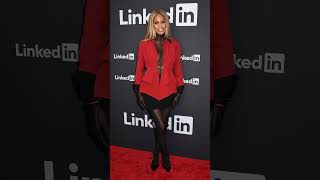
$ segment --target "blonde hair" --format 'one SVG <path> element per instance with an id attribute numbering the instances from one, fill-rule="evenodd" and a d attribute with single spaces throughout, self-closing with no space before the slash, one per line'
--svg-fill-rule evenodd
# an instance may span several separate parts
<path id="1" fill-rule="evenodd" d="M 165 38 L 170 38 L 171 35 L 170 28 L 169 18 L 165 11 L 164 11 L 161 9 L 156 9 L 152 11 L 149 17 L 148 25 L 147 26 L 147 30 L 144 38 L 143 41 L 151 40 L 156 38 L 156 33 L 154 29 L 154 17 L 159 14 L 163 16 L 165 20 L 166 24 L 166 29 L 164 35 Z"/>

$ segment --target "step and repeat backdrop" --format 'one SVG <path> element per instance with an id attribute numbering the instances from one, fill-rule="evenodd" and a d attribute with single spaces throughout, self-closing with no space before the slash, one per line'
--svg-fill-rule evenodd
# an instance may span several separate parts
<path id="1" fill-rule="evenodd" d="M 239 1 L 228 0 L 235 50 L 234 61 L 238 69 L 238 84 L 234 96 L 227 109 L 220 136 L 215 139 L 214 147 L 211 151 L 214 180 L 283 180 L 310 179 L 318 176 L 318 162 L 320 149 L 318 141 L 320 124 L 318 112 L 319 102 L 319 72 L 318 49 L 320 26 L 318 22 L 320 18 L 318 11 L 319 2 L 302 2 L 266 0 L 260 1 L 249 0 Z M 10 15 L 5 19 L 8 27 L 4 56 L 0 62 L 2 68 L 1 109 L 1 179 L 29 179 L 50 180 L 79 179 L 100 180 L 107 179 L 106 170 L 106 159 L 87 135 L 84 114 L 71 86 L 70 74 L 75 70 L 78 59 L 78 45 L 81 29 L 84 1 L 41 1 L 37 0 L 32 2 L 10 1 Z M 207 1 L 165 1 L 161 2 L 141 1 L 113 1 L 117 8 L 112 8 L 112 37 L 111 62 L 114 69 L 112 73 L 112 97 L 116 98 L 112 102 L 112 143 L 127 147 L 151 150 L 153 139 L 149 116 L 136 107 L 134 94 L 131 89 L 136 61 L 136 51 L 139 40 L 143 38 L 147 14 L 155 7 L 163 8 L 172 18 L 173 35 L 180 41 L 182 48 L 182 60 L 185 78 L 185 92 L 178 107 L 173 111 L 170 118 L 171 128 L 168 136 L 170 151 L 177 155 L 203 159 L 209 159 L 209 119 L 207 115 L 209 110 L 209 68 L 208 60 L 209 54 L 209 17 Z M 198 3 L 197 8 L 185 9 L 184 3 Z M 193 14 L 194 19 L 178 19 L 185 14 Z M 183 123 L 174 123 L 180 117 L 185 118 Z"/>
<path id="2" fill-rule="evenodd" d="M 210 40 L 210 19 L 209 0 L 194 1 L 190 0 L 180 1 L 151 1 L 147 0 L 133 1 L 121 1 L 111 0 L 111 7 L 110 21 L 111 32 L 110 36 L 111 48 L 110 52 L 111 70 L 111 144 L 131 148 L 152 151 L 154 134 L 153 136 L 152 121 L 147 112 L 139 109 L 136 102 L 136 98 L 132 89 L 137 59 L 137 48 L 139 43 L 144 37 L 147 25 L 148 15 L 154 9 L 160 8 L 167 12 L 169 17 L 173 36 L 180 42 L 181 48 L 181 59 L 183 68 L 185 88 L 182 98 L 179 104 L 172 112 L 169 118 L 168 145 L 170 152 L 175 155 L 199 159 L 210 160 L 209 142 L 209 94 Z"/>
<path id="3" fill-rule="evenodd" d="M 1 59 L 1 114 L 1 151 L 1 168 L 0 177 L 4 180 L 30 179 L 37 180 L 85 180 L 106 180 L 107 158 L 95 145 L 87 134 L 87 128 L 84 114 L 81 109 L 81 104 L 73 90 L 71 80 L 71 73 L 77 68 L 78 54 L 78 45 L 81 31 L 84 1 L 37 1 L 28 1 L 10 2 L 10 14 L 7 18 L 8 25 L 7 57 Z"/>
<path id="4" fill-rule="evenodd" d="M 318 47 L 320 26 L 318 22 L 320 15 L 318 10 L 319 2 L 301 2 L 268 0 L 258 1 L 250 0 L 238 1 L 228 0 L 235 51 L 234 61 L 238 71 L 238 86 L 234 93 L 234 97 L 227 110 L 221 131 L 221 135 L 215 139 L 214 147 L 211 151 L 214 161 L 211 166 L 217 171 L 212 172 L 214 180 L 281 180 L 312 179 L 318 176 L 318 163 L 320 147 L 317 139 L 320 135 L 318 128 L 320 124 L 318 112 L 319 102 L 319 74 Z"/>

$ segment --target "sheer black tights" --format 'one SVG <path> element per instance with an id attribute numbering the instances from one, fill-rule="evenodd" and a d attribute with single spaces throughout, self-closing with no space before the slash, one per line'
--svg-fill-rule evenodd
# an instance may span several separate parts
<path id="1" fill-rule="evenodd" d="M 158 154 L 161 150 L 162 154 L 168 155 L 168 152 L 166 140 L 166 135 L 168 124 L 168 120 L 171 108 L 165 108 L 163 109 L 154 109 L 149 111 L 149 113 L 153 120 L 155 126 L 154 129 L 155 144 L 154 149 L 154 154 Z"/>

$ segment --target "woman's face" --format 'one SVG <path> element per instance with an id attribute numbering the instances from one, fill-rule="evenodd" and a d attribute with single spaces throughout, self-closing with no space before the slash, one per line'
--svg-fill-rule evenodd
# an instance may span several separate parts
<path id="1" fill-rule="evenodd" d="M 161 14 L 157 14 L 154 18 L 154 22 L 153 26 L 156 33 L 160 35 L 163 35 L 165 33 L 166 27 L 166 23 L 165 19 Z"/>

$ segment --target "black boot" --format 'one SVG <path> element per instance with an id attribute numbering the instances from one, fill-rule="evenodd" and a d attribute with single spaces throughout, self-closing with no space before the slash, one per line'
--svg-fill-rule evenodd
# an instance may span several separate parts
<path id="1" fill-rule="evenodd" d="M 170 172 L 171 167 L 169 157 L 169 153 L 167 148 L 166 139 L 166 132 L 167 132 L 165 128 L 164 129 L 156 128 L 156 130 L 155 134 L 159 143 L 158 144 L 158 150 L 157 154 L 154 153 L 153 155 L 157 155 L 156 158 L 158 159 L 155 159 L 154 157 L 153 161 L 157 166 L 155 167 L 158 167 L 159 163 L 158 160 L 159 155 L 159 151 L 161 151 L 162 155 L 162 165 L 164 169 L 168 172 Z M 154 162 L 154 158 L 155 160 Z"/>
<path id="2" fill-rule="evenodd" d="M 171 167 L 169 159 L 169 153 L 167 148 L 166 139 L 166 135 L 168 123 L 167 122 L 167 118 L 166 118 L 169 111 L 169 109 L 166 111 L 167 113 L 162 112 L 158 109 L 154 109 L 154 110 L 150 112 L 152 118 L 153 118 L 155 126 L 155 133 L 154 131 L 156 141 L 158 145 L 159 152 L 161 151 L 162 155 L 162 165 L 164 169 L 168 172 L 170 171 Z M 154 152 L 154 157 L 151 164 L 151 168 L 157 168 L 159 163 L 158 157 L 159 153 L 155 153 Z M 159 114 L 162 113 L 164 114 Z"/>
<path id="3" fill-rule="evenodd" d="M 154 150 L 153 153 L 153 155 L 151 165 L 151 169 L 154 171 L 158 168 L 159 164 L 159 148 L 158 150 Z"/>
<path id="4" fill-rule="evenodd" d="M 169 158 L 169 154 L 166 141 L 166 137 L 167 129 L 165 128 L 162 132 L 161 136 L 160 137 L 160 143 L 162 154 L 162 165 L 164 169 L 168 172 L 170 172 L 171 166 Z"/>
<path id="5" fill-rule="evenodd" d="M 169 158 L 169 153 L 168 152 L 166 153 L 162 153 L 162 165 L 164 169 L 168 172 L 170 172 L 171 166 Z"/>
<path id="6" fill-rule="evenodd" d="M 160 151 L 159 142 L 159 138 L 157 134 L 157 130 L 155 129 L 154 128 L 155 143 L 154 147 L 152 160 L 151 165 L 151 169 L 154 171 L 158 168 L 159 164 L 159 155 Z"/>
<path id="7" fill-rule="evenodd" d="M 167 112 L 167 114 L 166 112 L 164 116 L 166 117 L 165 120 L 165 128 L 161 131 L 162 133 L 160 137 L 160 142 L 162 154 L 162 165 L 164 169 L 168 172 L 170 172 L 171 166 L 169 156 L 169 152 L 167 146 L 166 138 L 168 123 L 168 118 L 170 110 L 169 108 Z"/>

